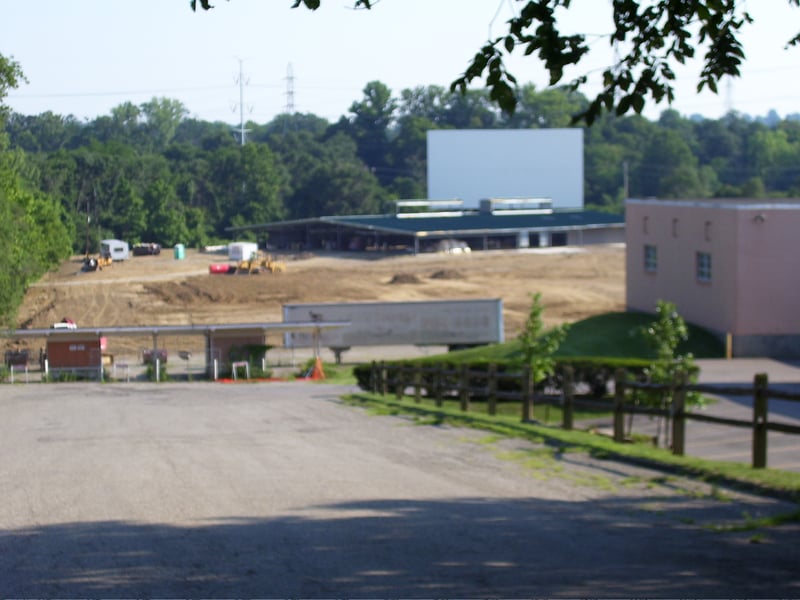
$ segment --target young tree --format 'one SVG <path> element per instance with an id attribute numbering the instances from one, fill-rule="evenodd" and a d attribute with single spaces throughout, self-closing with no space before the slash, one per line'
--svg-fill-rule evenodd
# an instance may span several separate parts
<path id="1" fill-rule="evenodd" d="M 642 328 L 641 333 L 649 347 L 653 350 L 655 357 L 646 371 L 651 383 L 673 385 L 680 375 L 684 377 L 686 382 L 696 382 L 698 370 L 691 353 L 682 354 L 678 352 L 678 346 L 689 338 L 689 331 L 685 322 L 678 312 L 674 303 L 659 300 L 657 304 L 657 318 L 649 326 Z M 671 394 L 658 393 L 645 396 L 646 401 L 665 409 L 671 402 Z M 699 394 L 693 392 L 687 395 L 686 406 L 701 406 L 704 398 Z M 664 419 L 664 430 L 668 431 L 668 419 Z M 657 432 L 657 443 L 660 438 L 660 431 Z"/>
<path id="2" fill-rule="evenodd" d="M 521 333 L 518 337 L 522 350 L 524 364 L 530 366 L 534 385 L 554 373 L 555 362 L 554 355 L 567 335 L 569 327 L 566 323 L 549 329 L 545 328 L 542 316 L 544 311 L 541 299 L 541 293 L 531 294 L 531 305 L 528 318 Z"/>

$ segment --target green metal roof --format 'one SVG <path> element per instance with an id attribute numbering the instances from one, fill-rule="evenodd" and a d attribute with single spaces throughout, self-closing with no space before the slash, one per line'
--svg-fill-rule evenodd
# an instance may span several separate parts
<path id="1" fill-rule="evenodd" d="M 232 231 L 243 230 L 278 230 L 290 227 L 325 224 L 358 229 L 420 237 L 435 236 L 515 233 L 519 231 L 584 229 L 604 227 L 623 227 L 625 222 L 624 216 L 595 211 L 585 211 L 577 210 L 555 210 L 550 213 L 529 214 L 515 213 L 496 215 L 471 212 L 457 216 L 414 216 L 378 215 L 330 216 L 242 226 L 227 228 Z"/>
<path id="2" fill-rule="evenodd" d="M 575 210 L 563 211 L 556 210 L 548 214 L 508 214 L 502 215 L 480 214 L 471 214 L 449 217 L 444 216 L 434 217 L 417 216 L 400 218 L 394 215 L 324 217 L 320 220 L 329 223 L 358 228 L 411 235 L 422 237 L 428 235 L 513 232 L 525 230 L 550 230 L 615 226 L 624 226 L 624 216 L 600 212 Z"/>

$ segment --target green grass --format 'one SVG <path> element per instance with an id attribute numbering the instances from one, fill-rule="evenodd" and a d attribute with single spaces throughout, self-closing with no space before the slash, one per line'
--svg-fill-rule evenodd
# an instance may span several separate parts
<path id="1" fill-rule="evenodd" d="M 532 419 L 543 424 L 554 425 L 560 425 L 563 421 L 563 412 L 560 406 L 551 405 L 544 403 L 534 403 Z M 504 401 L 496 403 L 496 415 L 520 418 L 522 413 L 522 403 L 517 401 Z M 606 410 L 576 409 L 573 412 L 574 421 L 608 417 L 612 414 L 611 409 Z M 471 400 L 470 405 L 470 412 L 488 415 L 488 402 Z M 443 408 L 454 411 L 460 411 L 460 402 L 456 399 L 443 399 L 442 404 Z M 436 400 L 422 396 L 418 406 L 436 407 Z"/>
<path id="2" fill-rule="evenodd" d="M 573 323 L 566 338 L 555 355 L 557 357 L 596 357 L 652 359 L 656 357 L 646 344 L 639 330 L 653 322 L 656 317 L 644 313 L 626 312 L 614 312 L 592 317 Z M 447 360 L 452 362 L 503 361 L 519 359 L 521 355 L 521 348 L 516 339 L 505 343 L 488 345 L 447 354 Z M 724 344 L 708 330 L 689 324 L 689 339 L 678 347 L 678 353 L 691 352 L 695 358 L 724 358 Z M 441 360 L 441 357 L 429 357 L 429 359 Z"/>
<path id="3" fill-rule="evenodd" d="M 708 526 L 709 529 L 716 532 L 733 532 L 750 531 L 779 526 L 788 523 L 795 523 L 800 522 L 800 510 L 788 513 L 784 513 L 767 517 L 755 518 L 749 515 L 745 514 L 742 522 L 729 524 L 715 525 Z M 756 542 L 759 540 L 751 540 Z"/>
<path id="4" fill-rule="evenodd" d="M 743 487 L 751 491 L 772 495 L 796 501 L 800 500 L 800 473 L 770 469 L 753 469 L 746 464 L 707 460 L 694 457 L 672 455 L 670 451 L 645 444 L 619 444 L 608 438 L 582 431 L 566 431 L 559 428 L 520 422 L 518 415 L 511 416 L 505 415 L 492 416 L 475 412 L 463 413 L 457 407 L 447 406 L 438 408 L 429 404 L 417 404 L 410 398 L 404 398 L 398 401 L 393 397 L 367 393 L 358 393 L 344 397 L 345 402 L 366 407 L 381 414 L 410 414 L 428 424 L 446 423 L 488 431 L 509 437 L 521 438 L 553 448 L 560 452 L 583 451 L 595 457 L 619 460 L 648 466 L 693 477 L 714 484 L 723 484 Z"/>
<path id="5" fill-rule="evenodd" d="M 654 321 L 655 316 L 643 313 L 631 312 L 615 312 L 591 317 L 573 324 L 566 339 L 557 352 L 556 356 L 600 356 L 624 358 L 632 357 L 649 359 L 656 358 L 639 331 Z M 697 358 L 724 358 L 724 345 L 718 338 L 708 331 L 700 327 L 689 324 L 689 339 L 678 346 L 678 353 L 683 354 L 690 352 Z"/>
<path id="6" fill-rule="evenodd" d="M 334 363 L 323 362 L 323 371 L 326 379 L 320 380 L 320 383 L 329 383 L 343 385 L 355 385 L 357 381 L 353 373 L 354 365 L 338 365 Z M 303 368 L 301 375 L 305 373 L 313 366 L 313 362 Z"/>

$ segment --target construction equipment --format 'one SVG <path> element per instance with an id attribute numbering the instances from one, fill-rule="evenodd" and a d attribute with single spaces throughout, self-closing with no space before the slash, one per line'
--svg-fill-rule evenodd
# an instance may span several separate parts
<path id="1" fill-rule="evenodd" d="M 87 255 L 84 258 L 82 271 L 92 271 L 101 270 L 105 267 L 113 265 L 113 259 L 109 256 L 105 256 L 101 254 L 97 255 Z"/>
<path id="2" fill-rule="evenodd" d="M 260 253 L 253 253 L 249 259 L 245 260 L 239 261 L 236 267 L 236 274 L 256 274 L 265 271 L 272 273 L 279 273 L 285 271 L 285 262 L 273 260 L 272 255 Z"/>
<path id="3" fill-rule="evenodd" d="M 273 260 L 272 255 L 267 255 L 265 259 L 262 263 L 262 266 L 271 273 L 278 273 L 286 271 L 285 263 L 282 261 Z"/>

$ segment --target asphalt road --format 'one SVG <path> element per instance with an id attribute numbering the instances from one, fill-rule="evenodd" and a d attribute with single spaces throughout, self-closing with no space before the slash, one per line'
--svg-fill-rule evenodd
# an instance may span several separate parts
<path id="1" fill-rule="evenodd" d="M 800 596 L 800 529 L 795 523 L 769 529 L 720 532 L 712 528 L 796 510 L 795 504 L 710 487 L 706 484 L 577 454 L 552 457 L 539 447 L 470 430 L 416 425 L 401 417 L 373 415 L 338 402 L 342 387 L 304 383 L 239 384 L 77 384 L 1 386 L 0 400 L 0 596 L 5 597 L 277 597 L 385 597 L 658 596 L 685 597 Z"/>
<path id="2" fill-rule="evenodd" d="M 800 363 L 780 361 L 771 359 L 735 359 L 731 360 L 697 360 L 700 371 L 699 383 L 720 387 L 752 387 L 755 374 L 767 374 L 770 388 L 800 395 Z M 708 459 L 752 464 L 752 428 L 738 428 L 688 420 L 686 432 L 686 454 Z M 800 435 L 793 435 L 770 431 L 768 435 L 767 465 L 771 468 L 800 472 Z M 753 401 L 752 394 L 729 396 L 720 394 L 714 396 L 716 401 L 702 410 L 706 414 L 753 423 Z M 768 403 L 770 421 L 800 426 L 800 401 L 772 399 Z M 656 422 L 648 417 L 637 417 L 634 423 L 634 431 L 651 435 L 656 433 Z"/>

